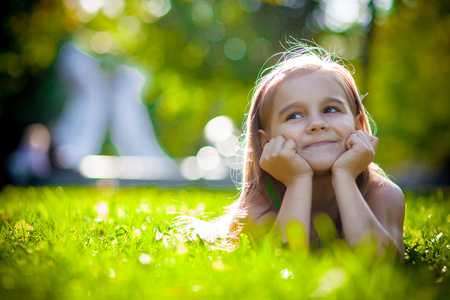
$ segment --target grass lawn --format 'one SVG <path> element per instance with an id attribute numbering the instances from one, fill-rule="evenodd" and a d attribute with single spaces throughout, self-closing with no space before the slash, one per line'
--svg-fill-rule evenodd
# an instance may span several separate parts
<path id="1" fill-rule="evenodd" d="M 172 188 L 143 187 L 135 188 L 51 187 L 30 187 L 26 188 L 5 188 L 0 195 L 0 299 L 155 299 L 178 298 L 186 299 L 209 298 L 246 299 L 299 299 L 321 297 L 336 299 L 450 299 L 450 277 L 448 267 L 450 252 L 449 240 L 450 218 L 450 194 L 439 191 L 423 195 L 406 192 L 407 210 L 404 239 L 406 251 L 406 259 L 404 265 L 389 257 L 376 257 L 372 247 L 364 246 L 351 250 L 341 241 L 332 242 L 317 250 L 290 250 L 276 246 L 268 240 L 256 244 L 243 234 L 241 247 L 232 252 L 211 249 L 200 241 L 188 241 L 170 225 L 177 212 L 206 217 L 218 216 L 224 207 L 236 199 L 236 191 L 192 188 L 188 187 Z"/>

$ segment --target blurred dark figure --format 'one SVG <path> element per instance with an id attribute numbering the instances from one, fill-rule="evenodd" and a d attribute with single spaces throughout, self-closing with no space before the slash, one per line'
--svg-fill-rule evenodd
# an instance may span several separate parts
<path id="1" fill-rule="evenodd" d="M 129 160 L 119 161 L 119 167 L 127 171 L 126 179 L 168 180 L 180 178 L 178 166 L 159 146 L 146 106 L 141 102 L 141 93 L 145 80 L 144 76 L 136 69 L 120 65 L 110 72 L 104 71 L 101 66 L 101 60 L 84 53 L 69 41 L 61 47 L 56 63 L 56 69 L 69 96 L 62 112 L 50 134 L 43 125 L 33 125 L 26 131 L 18 149 L 10 157 L 8 167 L 13 184 L 24 185 L 35 184 L 33 178 L 44 179 L 50 176 L 57 169 L 67 169 L 78 173 L 84 157 L 101 154 L 103 144 L 108 133 L 112 143 L 116 147 L 118 156 L 146 158 L 145 166 L 141 162 L 141 174 L 136 177 L 130 173 L 134 167 L 124 166 Z M 53 179 L 48 181 L 40 180 L 37 184 L 54 184 L 58 182 Z M 84 168 L 91 169 L 100 168 L 96 165 L 86 167 L 86 159 L 83 164 Z M 56 168 L 51 171 L 50 155 Z M 114 173 L 120 180 L 121 170 Z M 77 184 L 80 182 L 70 182 L 65 184 Z M 117 165 L 111 167 L 117 169 Z M 52 147 L 50 152 L 50 142 Z"/>
<path id="2" fill-rule="evenodd" d="M 14 184 L 21 185 L 27 185 L 34 184 L 37 179 L 42 179 L 47 177 L 50 175 L 51 165 L 49 157 L 49 153 L 51 141 L 50 134 L 46 127 L 41 124 L 33 124 L 26 128 L 26 129 L 17 150 L 12 153 L 7 162 L 8 169 Z"/>

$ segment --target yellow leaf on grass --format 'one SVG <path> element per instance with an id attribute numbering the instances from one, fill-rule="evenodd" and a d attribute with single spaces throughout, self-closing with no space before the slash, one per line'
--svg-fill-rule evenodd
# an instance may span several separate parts
<path id="1" fill-rule="evenodd" d="M 26 221 L 22 219 L 15 224 L 14 231 L 18 232 L 19 230 L 23 230 L 28 231 L 33 230 L 33 227 L 26 222 Z"/>

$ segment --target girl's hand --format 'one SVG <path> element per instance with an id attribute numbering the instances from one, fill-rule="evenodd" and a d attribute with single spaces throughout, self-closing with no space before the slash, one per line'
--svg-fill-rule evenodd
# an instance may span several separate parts
<path id="1" fill-rule="evenodd" d="M 355 179 L 374 159 L 377 146 L 378 142 L 377 138 L 364 131 L 358 130 L 350 135 L 347 139 L 346 143 L 347 149 L 334 163 L 332 167 L 332 173 L 335 174 L 343 171 L 349 174 Z"/>
<path id="2" fill-rule="evenodd" d="M 265 144 L 263 150 L 260 161 L 260 167 L 278 180 L 287 186 L 292 182 L 301 177 L 308 176 L 313 176 L 313 171 L 307 161 L 297 153 L 298 147 L 295 141 L 291 139 L 286 140 L 283 136 L 279 135 Z"/>

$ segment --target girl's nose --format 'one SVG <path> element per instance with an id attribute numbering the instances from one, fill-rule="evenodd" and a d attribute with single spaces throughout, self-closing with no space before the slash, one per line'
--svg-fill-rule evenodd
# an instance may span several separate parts
<path id="1" fill-rule="evenodd" d="M 319 131 L 325 131 L 329 129 L 329 127 L 328 123 L 323 120 L 324 119 L 319 117 L 315 117 L 311 119 L 311 121 L 308 126 L 307 131 L 309 133 L 313 133 Z"/>

